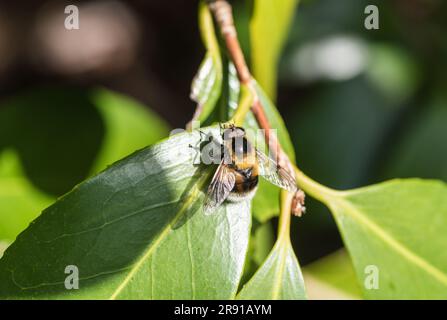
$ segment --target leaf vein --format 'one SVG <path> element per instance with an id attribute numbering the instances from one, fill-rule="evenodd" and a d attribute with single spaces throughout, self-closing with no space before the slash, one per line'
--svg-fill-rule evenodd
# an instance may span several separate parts
<path id="1" fill-rule="evenodd" d="M 447 275 L 442 271 L 409 249 L 404 245 L 397 240 L 384 230 L 378 225 L 360 212 L 360 210 L 346 200 L 338 199 L 337 201 L 346 211 L 351 217 L 355 219 L 360 223 L 366 226 L 380 238 L 398 253 L 411 262 L 438 280 L 444 285 L 447 286 Z"/>

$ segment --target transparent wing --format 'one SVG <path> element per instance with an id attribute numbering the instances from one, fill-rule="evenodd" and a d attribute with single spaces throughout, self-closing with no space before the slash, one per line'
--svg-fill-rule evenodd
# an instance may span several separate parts
<path id="1" fill-rule="evenodd" d="M 205 197 L 204 206 L 204 212 L 208 215 L 214 213 L 219 206 L 224 202 L 233 188 L 235 184 L 235 175 L 224 165 L 223 159 L 221 163 L 217 169 L 209 186 Z"/>
<path id="2" fill-rule="evenodd" d="M 256 149 L 258 163 L 260 172 L 260 175 L 271 183 L 288 191 L 295 192 L 298 190 L 297 184 L 295 178 L 285 169 L 280 166 L 272 159 Z"/>

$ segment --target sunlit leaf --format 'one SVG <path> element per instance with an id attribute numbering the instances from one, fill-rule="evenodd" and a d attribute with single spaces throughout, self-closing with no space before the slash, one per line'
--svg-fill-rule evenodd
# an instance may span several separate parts
<path id="1" fill-rule="evenodd" d="M 358 284 L 354 269 L 348 253 L 343 248 L 310 264 L 303 268 L 304 279 L 306 284 L 306 289 L 310 299 L 359 299 L 361 296 L 360 286 Z"/>
<path id="2" fill-rule="evenodd" d="M 0 258 L 2 257 L 4 252 L 9 245 L 9 243 L 4 241 L 0 241 Z"/>
<path id="3" fill-rule="evenodd" d="M 251 55 L 253 74 L 272 99 L 276 99 L 277 66 L 280 55 L 298 2 L 297 0 L 255 0 L 253 15 L 250 25 Z"/>
<path id="4" fill-rule="evenodd" d="M 106 168 L 107 166 L 139 149 L 155 143 L 168 135 L 169 131 L 168 125 L 156 114 L 148 108 L 139 103 L 130 97 L 103 89 L 98 89 L 91 92 L 91 99 L 97 108 L 105 125 L 105 130 L 100 149 L 90 173 L 96 173 Z"/>
<path id="5" fill-rule="evenodd" d="M 444 250 L 447 243 L 447 187 L 443 182 L 413 179 L 408 180 L 397 180 L 329 196 L 327 203 L 333 212 L 353 261 L 359 283 L 366 298 L 375 299 L 447 299 L 447 255 Z"/>
<path id="6" fill-rule="evenodd" d="M 212 166 L 205 167 L 193 164 L 196 154 L 194 147 L 200 143 L 201 135 L 195 131 L 176 135 L 150 148 L 144 149 L 118 162 L 101 173 L 79 185 L 42 213 L 17 239 L 6 251 L 0 262 L 0 298 L 46 298 L 133 299 L 225 299 L 234 297 L 240 280 L 248 243 L 250 224 L 250 202 L 226 203 L 215 215 L 205 216 L 202 210 L 203 197 L 212 172 Z M 78 290 L 66 290 L 64 282 L 67 275 L 64 271 L 69 264 L 78 267 L 80 280 Z M 220 129 L 215 127 L 210 129 L 202 128 L 202 132 L 212 134 L 216 140 L 220 139 Z"/>
<path id="7" fill-rule="evenodd" d="M 246 283 L 236 298 L 246 300 L 253 300 L 257 299 L 261 300 L 278 299 L 284 300 L 289 299 L 306 299 L 303 279 L 298 262 L 292 247 L 289 241 L 278 241 L 262 266 L 258 270 L 249 282 Z"/>
<path id="8" fill-rule="evenodd" d="M 38 214 L 41 210 L 53 201 L 52 197 L 40 191 L 27 180 L 19 161 L 17 154 L 12 150 L 5 150 L 0 155 L 0 241 L 13 241 L 18 233 L 25 229 L 28 225 Z"/>
<path id="9" fill-rule="evenodd" d="M 199 24 L 203 42 L 207 51 L 204 59 L 200 66 L 197 74 L 193 80 L 191 87 L 191 98 L 198 104 L 195 117 L 199 121 L 204 122 L 212 112 L 217 102 L 222 91 L 222 85 L 223 73 L 222 60 L 219 47 L 215 33 L 212 16 L 205 3 L 201 2 L 199 9 Z"/>

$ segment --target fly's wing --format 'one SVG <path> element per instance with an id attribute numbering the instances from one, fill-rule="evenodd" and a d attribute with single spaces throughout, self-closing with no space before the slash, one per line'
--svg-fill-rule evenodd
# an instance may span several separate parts
<path id="1" fill-rule="evenodd" d="M 295 179 L 288 171 L 281 167 L 272 159 L 256 149 L 258 163 L 261 177 L 262 176 L 271 183 L 288 191 L 295 192 L 298 190 L 297 184 Z"/>
<path id="2" fill-rule="evenodd" d="M 215 173 L 206 193 L 204 205 L 204 212 L 208 215 L 213 213 L 226 199 L 233 188 L 235 184 L 235 176 L 224 164 L 223 159 Z"/>

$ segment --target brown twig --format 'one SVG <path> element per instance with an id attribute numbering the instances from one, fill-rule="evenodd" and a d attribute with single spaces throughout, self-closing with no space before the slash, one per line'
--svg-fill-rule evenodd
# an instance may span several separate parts
<path id="1" fill-rule="evenodd" d="M 230 58 L 234 65 L 239 79 L 242 85 L 246 85 L 252 92 L 253 96 L 253 103 L 251 110 L 255 117 L 259 126 L 264 129 L 265 139 L 268 141 L 270 150 L 276 159 L 279 166 L 286 168 L 289 173 L 294 176 L 294 168 L 290 160 L 287 155 L 283 150 L 275 134 L 272 134 L 272 130 L 260 100 L 254 84 L 253 78 L 246 63 L 243 52 L 238 39 L 233 17 L 231 5 L 225 0 L 209 0 L 208 5 L 215 18 L 225 42 Z M 299 189 L 294 196 L 292 202 L 292 213 L 299 216 L 305 211 L 304 203 L 304 193 Z"/>
<path id="2" fill-rule="evenodd" d="M 237 72 L 237 74 L 241 84 L 245 85 L 252 91 L 254 99 L 251 110 L 255 116 L 260 127 L 264 129 L 266 141 L 271 141 L 271 148 L 278 160 L 278 164 L 283 165 L 289 161 L 281 160 L 281 158 L 287 157 L 282 150 L 276 138 L 271 133 L 271 128 L 265 113 L 253 84 L 253 78 L 246 63 L 240 44 L 237 37 L 237 32 L 234 23 L 231 6 L 226 0 L 215 0 L 209 2 L 209 7 L 213 14 L 220 28 L 223 37 L 225 41 L 228 52 Z"/>
<path id="3" fill-rule="evenodd" d="M 239 79 L 242 84 L 249 84 L 252 78 L 248 68 L 241 48 L 237 37 L 237 33 L 234 22 L 231 5 L 227 1 L 219 0 L 215 0 L 213 1 L 208 1 L 209 7 L 215 18 L 219 26 L 231 59 L 235 66 Z"/>

